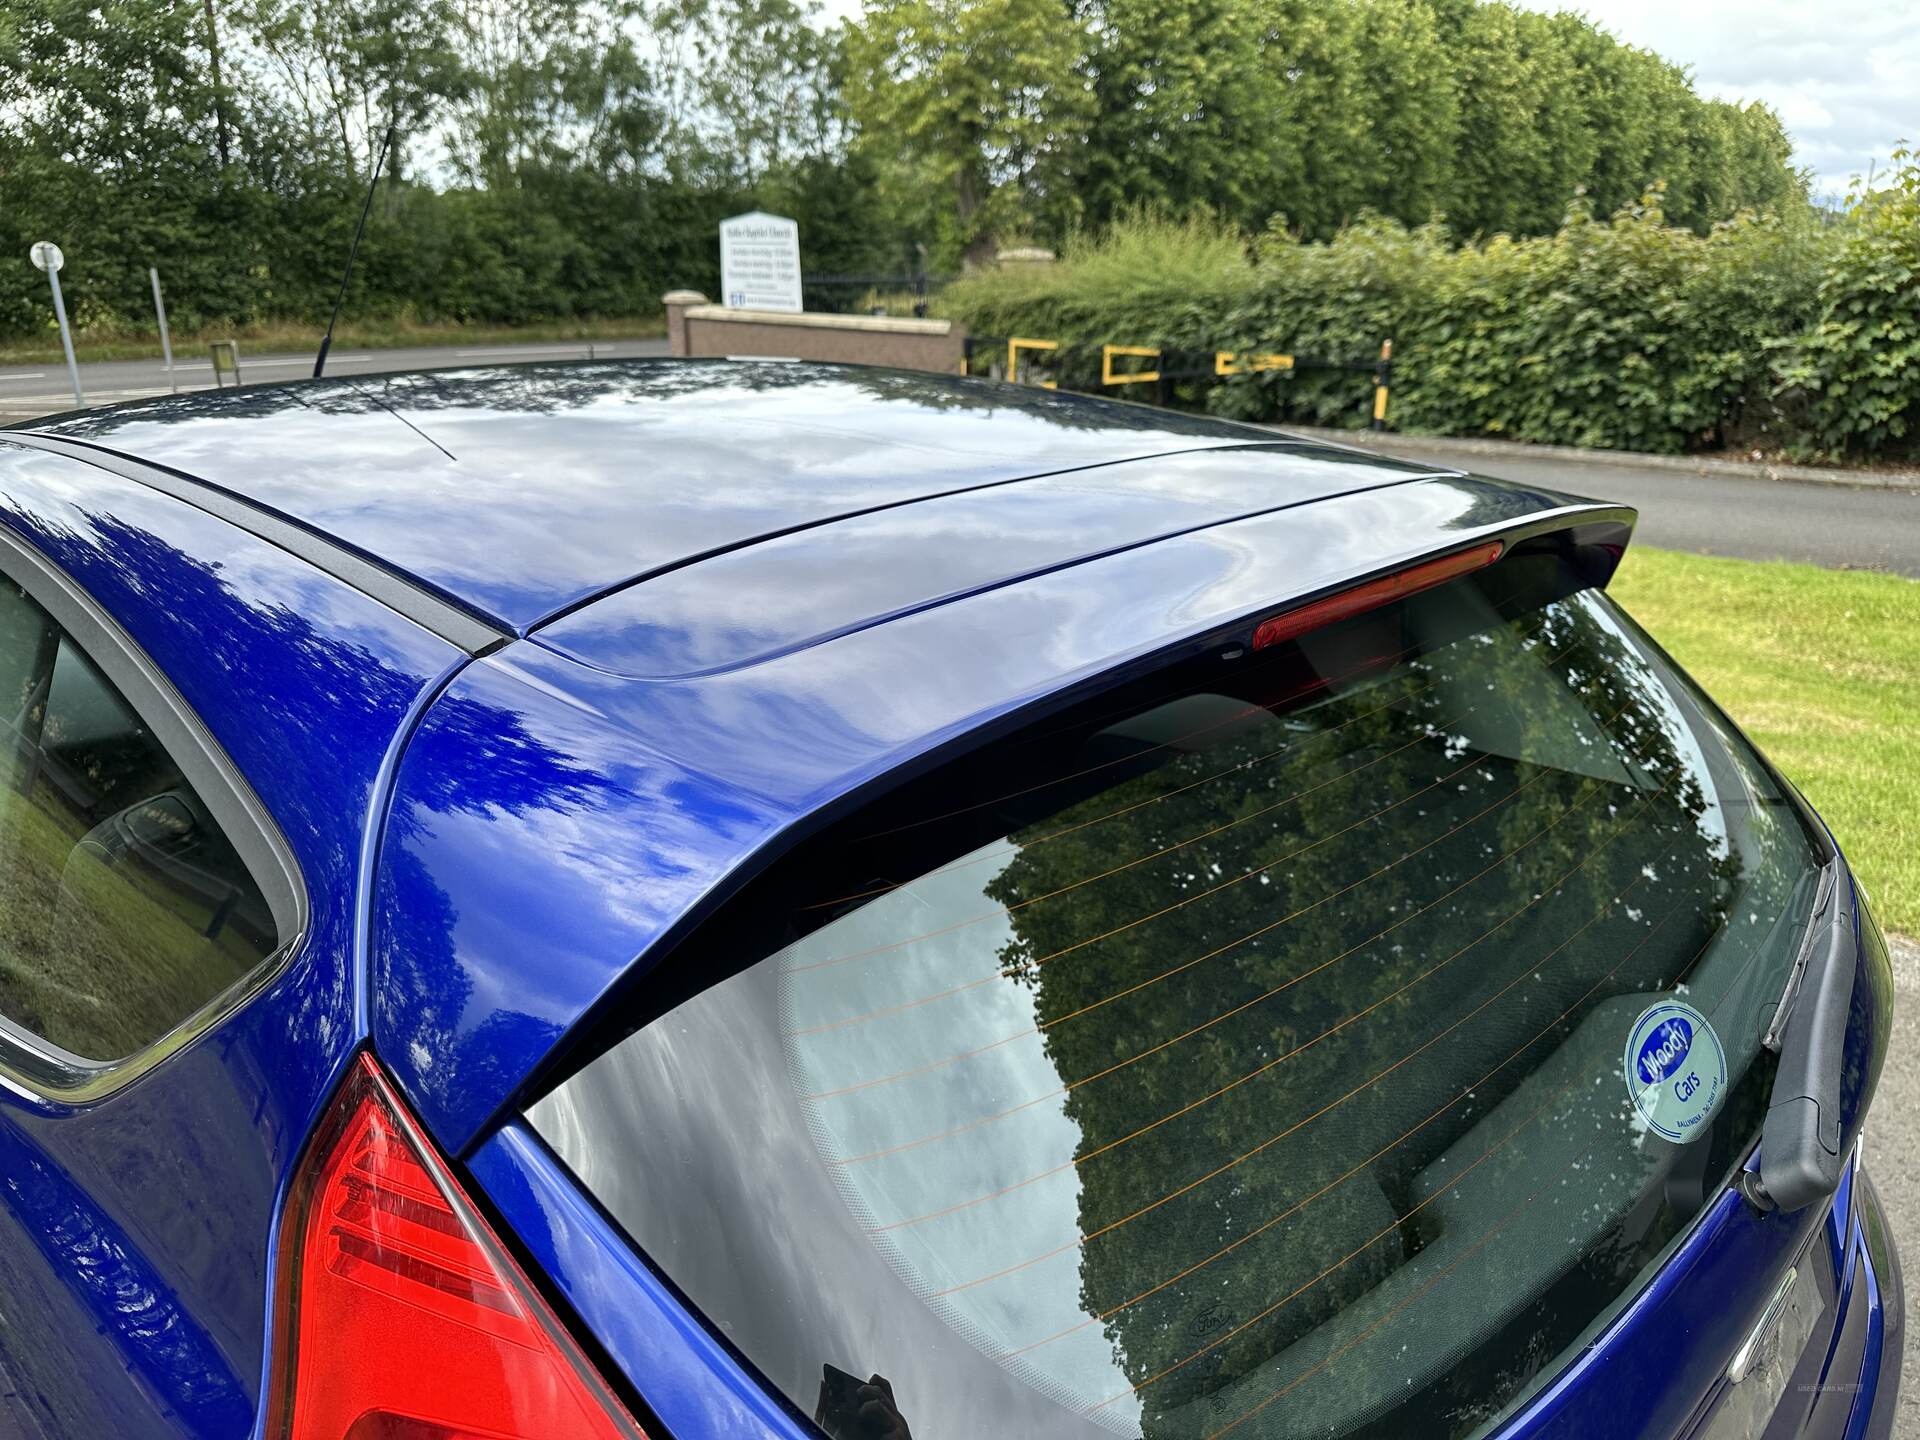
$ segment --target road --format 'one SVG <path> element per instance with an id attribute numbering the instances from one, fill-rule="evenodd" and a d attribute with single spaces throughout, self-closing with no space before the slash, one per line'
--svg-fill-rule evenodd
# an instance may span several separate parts
<path id="1" fill-rule="evenodd" d="M 1692 473 L 1672 469 L 1528 456 L 1467 454 L 1444 443 L 1427 447 L 1412 437 L 1393 437 L 1377 447 L 1389 454 L 1632 505 L 1641 511 L 1635 541 L 1652 547 L 1755 559 L 1790 559 L 1832 568 L 1865 568 L 1920 578 L 1920 491 L 1892 488 L 1873 488 Z"/>
<path id="2" fill-rule="evenodd" d="M 665 338 L 367 350 L 335 349 L 328 358 L 328 375 L 351 375 L 542 359 L 623 358 L 667 354 Z M 0 425 L 75 408 L 65 365 L 55 363 L 28 367 L 0 367 Z M 169 392 L 171 385 L 161 360 L 90 362 L 80 366 L 83 391 L 90 405 L 103 405 Z M 249 355 L 243 349 L 240 362 L 243 383 L 299 379 L 311 373 L 314 353 Z M 213 388 L 212 361 L 203 354 L 176 355 L 175 378 L 181 391 Z"/>

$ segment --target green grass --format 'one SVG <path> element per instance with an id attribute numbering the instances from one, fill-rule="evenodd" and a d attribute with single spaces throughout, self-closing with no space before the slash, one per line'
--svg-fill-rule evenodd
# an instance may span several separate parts
<path id="1" fill-rule="evenodd" d="M 665 335 L 665 321 L 659 314 L 543 322 L 514 326 L 416 322 L 402 319 L 343 320 L 335 333 L 335 350 L 511 343 L 582 339 L 631 339 Z M 170 338 L 177 358 L 206 359 L 206 345 L 215 340 L 236 340 L 240 343 L 243 365 L 248 354 L 310 351 L 316 347 L 324 325 L 280 320 L 244 326 L 223 326 L 188 332 L 175 330 Z M 157 331 L 78 335 L 75 356 L 81 362 L 161 358 Z M 39 339 L 0 341 L 0 365 L 62 363 L 64 357 L 55 331 Z"/>
<path id="2" fill-rule="evenodd" d="M 1700 681 L 1820 810 L 1871 893 L 1882 924 L 1911 936 L 1920 936 L 1920 581 L 1862 571 L 1834 571 L 1796 564 L 1704 557 L 1633 547 L 1610 591 Z"/>

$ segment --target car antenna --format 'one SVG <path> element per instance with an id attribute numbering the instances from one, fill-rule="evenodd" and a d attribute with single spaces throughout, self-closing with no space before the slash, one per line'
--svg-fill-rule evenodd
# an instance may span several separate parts
<path id="1" fill-rule="evenodd" d="M 367 223 L 375 190 L 383 165 L 394 138 L 394 127 L 390 124 L 386 131 L 372 173 L 362 213 L 349 252 L 338 295 L 325 333 L 318 350 L 313 371 L 313 379 L 322 378 L 335 327 L 345 296 L 359 245 Z"/>

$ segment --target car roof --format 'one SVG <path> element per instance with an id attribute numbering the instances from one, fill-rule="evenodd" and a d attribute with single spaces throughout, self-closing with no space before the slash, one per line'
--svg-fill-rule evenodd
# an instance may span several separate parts
<path id="1" fill-rule="evenodd" d="M 152 400 L 43 422 L 36 432 L 106 449 L 196 480 L 345 546 L 512 634 L 522 634 L 611 590 L 758 541 L 901 504 L 1125 461 L 1266 442 L 1291 450 L 1296 480 L 1316 455 L 1343 490 L 1435 472 L 1175 411 L 920 372 L 778 361 L 642 361 L 543 363 L 312 381 Z M 1280 502 L 1271 486 L 1217 498 L 1208 514 L 1217 521 Z M 1054 509 L 1051 522 L 1073 528 L 1071 505 Z M 1090 495 L 1080 513 L 1091 517 L 1106 500 Z M 1323 474 L 1299 498 L 1330 488 Z"/>

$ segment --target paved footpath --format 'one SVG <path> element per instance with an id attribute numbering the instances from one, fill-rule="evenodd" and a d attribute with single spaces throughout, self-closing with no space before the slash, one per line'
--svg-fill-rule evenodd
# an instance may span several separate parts
<path id="1" fill-rule="evenodd" d="M 1641 511 L 1635 541 L 1655 547 L 1755 559 L 1788 559 L 1833 568 L 1874 569 L 1920 578 L 1920 484 L 1859 486 L 1721 473 L 1721 467 L 1695 474 L 1660 457 L 1640 466 L 1614 454 L 1603 460 L 1579 458 L 1561 449 L 1544 456 L 1533 447 L 1517 445 L 1496 450 L 1485 444 L 1389 435 L 1359 442 L 1390 455 L 1632 505 Z M 1358 437 L 1313 431 L 1350 442 Z"/>
<path id="2" fill-rule="evenodd" d="M 329 353 L 328 375 L 351 375 L 547 359 L 626 358 L 667 354 L 667 341 L 662 337 L 630 340 L 548 341 L 508 344 L 357 350 L 342 346 Z M 0 367 L 0 426 L 75 408 L 66 366 L 57 364 Z M 91 362 L 80 365 L 82 388 L 89 405 L 103 405 L 170 392 L 172 384 L 161 360 Z M 313 352 L 251 355 L 241 348 L 241 381 L 251 383 L 299 379 L 312 373 Z M 173 379 L 181 391 L 213 388 L 211 361 L 204 352 L 177 353 Z"/>

